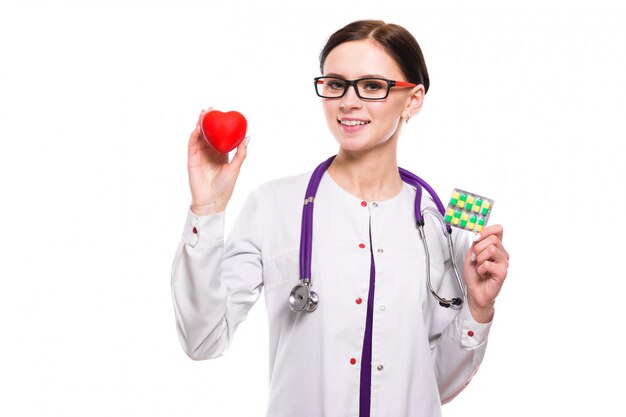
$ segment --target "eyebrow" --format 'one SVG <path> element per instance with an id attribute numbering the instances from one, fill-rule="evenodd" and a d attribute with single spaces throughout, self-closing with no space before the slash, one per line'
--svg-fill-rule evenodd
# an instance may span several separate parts
<path id="1" fill-rule="evenodd" d="M 367 78 L 381 78 L 386 79 L 388 78 L 384 76 L 379 74 L 363 74 L 365 75 L 361 75 L 356 79 Z M 324 75 L 324 76 L 331 77 L 335 77 L 339 78 L 346 79 L 343 75 L 335 73 L 329 73 Z"/>

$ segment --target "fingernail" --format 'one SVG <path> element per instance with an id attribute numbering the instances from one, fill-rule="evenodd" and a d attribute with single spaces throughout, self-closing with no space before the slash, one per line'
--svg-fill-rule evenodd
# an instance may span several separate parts
<path id="1" fill-rule="evenodd" d="M 250 136 L 246 136 L 245 139 L 245 144 L 247 148 L 248 145 L 250 140 Z"/>
<path id="2" fill-rule="evenodd" d="M 475 242 L 481 239 L 481 235 L 478 233 L 474 236 L 473 241 Z"/>
<path id="3" fill-rule="evenodd" d="M 470 258 L 472 262 L 475 262 L 476 261 L 476 257 L 475 252 L 474 254 L 472 251 L 471 256 Z"/>

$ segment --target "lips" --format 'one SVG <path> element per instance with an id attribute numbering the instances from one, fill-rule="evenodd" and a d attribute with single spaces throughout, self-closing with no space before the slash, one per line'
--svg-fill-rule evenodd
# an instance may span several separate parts
<path id="1" fill-rule="evenodd" d="M 349 127 L 355 126 L 359 126 L 368 124 L 371 122 L 368 120 L 360 119 L 345 118 L 337 120 L 340 125 L 345 126 L 351 126 Z"/>
<path id="2" fill-rule="evenodd" d="M 337 120 L 340 129 L 344 134 L 349 135 L 357 134 L 364 130 L 371 122 L 370 120 L 351 118 L 343 118 Z"/>

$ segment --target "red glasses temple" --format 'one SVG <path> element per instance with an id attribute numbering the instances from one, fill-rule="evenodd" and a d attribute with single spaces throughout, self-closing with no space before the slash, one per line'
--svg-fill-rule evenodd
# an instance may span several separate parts
<path id="1" fill-rule="evenodd" d="M 400 87 L 413 87 L 417 85 L 418 84 L 410 83 L 411 82 L 396 81 L 395 84 L 395 86 Z"/>

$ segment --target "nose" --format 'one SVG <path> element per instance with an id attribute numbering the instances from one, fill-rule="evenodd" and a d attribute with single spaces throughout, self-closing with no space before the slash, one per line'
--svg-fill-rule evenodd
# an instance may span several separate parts
<path id="1" fill-rule="evenodd" d="M 362 104 L 361 100 L 358 96 L 356 92 L 356 85 L 355 83 L 349 86 L 348 86 L 347 90 L 344 95 L 340 99 L 340 108 L 344 110 L 356 108 L 360 108 Z"/>

